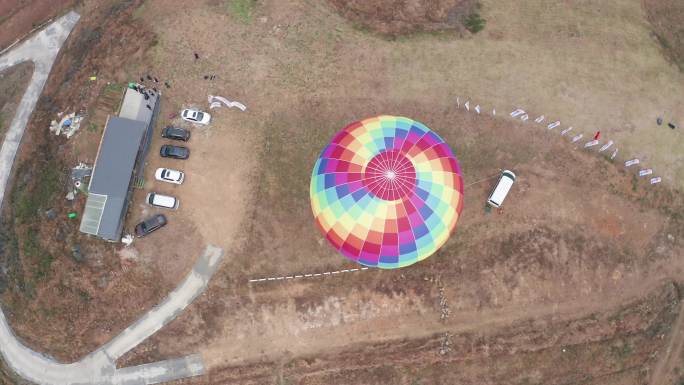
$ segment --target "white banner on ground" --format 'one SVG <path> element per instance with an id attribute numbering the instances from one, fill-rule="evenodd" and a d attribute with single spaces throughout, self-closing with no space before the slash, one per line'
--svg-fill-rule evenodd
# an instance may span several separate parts
<path id="1" fill-rule="evenodd" d="M 223 103 L 226 107 L 233 108 L 237 108 L 244 112 L 247 109 L 245 105 L 237 101 L 231 101 L 221 96 L 217 96 L 209 95 L 208 98 L 208 102 L 211 104 L 218 102 Z"/>
<path id="2" fill-rule="evenodd" d="M 477 113 L 480 114 L 480 106 L 478 105 L 477 104 L 474 108 Z"/>
<path id="3" fill-rule="evenodd" d="M 650 179 L 650 184 L 655 184 L 660 183 L 662 179 L 660 178 L 662 177 L 655 177 Z"/>
<path id="4" fill-rule="evenodd" d="M 523 121 L 527 121 L 529 117 L 528 114 L 525 114 L 521 116 L 521 120 Z"/>
<path id="5" fill-rule="evenodd" d="M 604 145 L 600 148 L 599 152 L 602 152 L 606 150 L 611 147 L 614 143 L 611 139 L 609 142 Z"/>
<path id="6" fill-rule="evenodd" d="M 469 105 L 469 101 L 466 101 L 464 104 L 464 106 L 468 112 L 470 110 Z"/>
<path id="7" fill-rule="evenodd" d="M 561 124 L 560 121 L 557 121 L 552 123 L 547 126 L 548 129 L 553 129 L 557 127 Z"/>
<path id="8" fill-rule="evenodd" d="M 618 148 L 615 148 L 615 149 L 612 154 L 610 158 L 611 160 L 615 158 L 617 156 L 618 152 Z"/>
<path id="9" fill-rule="evenodd" d="M 521 109 L 517 109 L 510 113 L 510 116 L 514 118 L 525 113 L 525 111 Z"/>
<path id="10" fill-rule="evenodd" d="M 639 159 L 633 159 L 625 162 L 625 167 L 628 167 L 639 164 L 640 163 Z"/>
<path id="11" fill-rule="evenodd" d="M 576 136 L 572 138 L 572 143 L 574 143 L 580 140 L 583 136 L 583 134 L 580 134 L 576 135 Z"/>
<path id="12" fill-rule="evenodd" d="M 561 131 L 561 135 L 564 135 L 569 132 L 573 129 L 572 125 L 571 127 L 569 127 Z"/>
<path id="13" fill-rule="evenodd" d="M 644 176 L 652 174 L 652 169 L 643 169 L 639 171 L 639 176 Z"/>
<path id="14" fill-rule="evenodd" d="M 540 123 L 543 122 L 544 118 L 545 119 L 544 115 L 540 115 L 542 116 L 537 117 L 535 120 L 536 123 Z"/>
<path id="15" fill-rule="evenodd" d="M 586 143 L 585 142 L 584 148 L 587 148 L 595 146 L 599 144 L 599 140 L 592 140 Z"/>

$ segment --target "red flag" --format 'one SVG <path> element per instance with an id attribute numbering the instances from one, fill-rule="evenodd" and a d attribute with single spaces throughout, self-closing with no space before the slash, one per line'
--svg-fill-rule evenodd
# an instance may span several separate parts
<path id="1" fill-rule="evenodd" d="M 597 131 L 594 136 L 594 140 L 598 140 L 600 137 L 600 131 Z"/>

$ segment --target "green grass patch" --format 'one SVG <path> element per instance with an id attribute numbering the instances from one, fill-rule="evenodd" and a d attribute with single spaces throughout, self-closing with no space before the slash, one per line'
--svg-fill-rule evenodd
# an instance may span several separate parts
<path id="1" fill-rule="evenodd" d="M 34 228 L 32 227 L 28 229 L 23 245 L 24 255 L 32 260 L 37 261 L 33 273 L 33 278 L 36 280 L 41 280 L 49 275 L 52 263 L 54 261 L 54 257 L 46 250 L 41 246 L 39 238 L 39 232 Z"/>
<path id="2" fill-rule="evenodd" d="M 34 181 L 33 187 L 28 181 L 23 183 L 18 182 L 12 193 L 12 203 L 15 219 L 19 224 L 31 223 L 38 219 L 38 213 L 40 209 L 46 209 L 53 195 L 61 189 L 60 176 L 60 170 L 55 162 L 49 162 L 41 168 L 34 177 L 29 179 Z"/>
<path id="3" fill-rule="evenodd" d="M 252 21 L 255 9 L 257 5 L 257 0 L 228 0 L 226 5 L 229 13 L 239 21 L 244 23 L 248 23 Z"/>
<path id="4" fill-rule="evenodd" d="M 611 346 L 611 353 L 620 364 L 625 360 L 632 354 L 633 350 L 633 346 L 630 341 L 622 340 L 619 345 L 615 345 Z"/>
<path id="5" fill-rule="evenodd" d="M 117 83 L 109 83 L 103 88 L 103 93 L 118 93 L 124 90 L 124 85 Z"/>
<path id="6" fill-rule="evenodd" d="M 146 10 L 147 2 L 148 1 L 144 1 L 134 10 L 132 15 L 134 19 L 139 19 L 143 18 L 145 10 Z"/>
<path id="7" fill-rule="evenodd" d="M 481 18 L 481 17 L 478 13 L 474 13 L 469 15 L 466 19 L 464 23 L 465 28 L 469 31 L 474 34 L 479 32 L 483 30 L 486 24 L 486 20 Z"/>

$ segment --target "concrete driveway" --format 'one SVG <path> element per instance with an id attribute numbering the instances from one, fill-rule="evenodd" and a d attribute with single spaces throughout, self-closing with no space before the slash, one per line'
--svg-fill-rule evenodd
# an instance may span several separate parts
<path id="1" fill-rule="evenodd" d="M 170 293 L 164 301 L 122 332 L 108 343 L 77 362 L 69 364 L 60 363 L 25 346 L 13 333 L 4 314 L 0 308 L 0 354 L 6 363 L 19 375 L 27 380 L 40 384 L 51 385 L 104 384 L 119 384 L 126 385 L 159 383 L 204 374 L 204 366 L 200 355 L 194 355 L 142 365 L 118 369 L 115 364 L 116 360 L 159 330 L 181 313 L 195 298 L 204 292 L 210 279 L 222 260 L 223 252 L 219 247 L 207 246 L 192 270 L 178 287 Z M 78 21 L 80 16 L 74 12 L 70 12 L 52 23 L 32 37 L 0 56 L 0 71 L 25 61 L 33 61 L 35 70 L 26 91 L 22 98 L 0 149 L 0 208 L 4 198 L 13 163 L 25 129 L 42 91 L 59 50 Z"/>

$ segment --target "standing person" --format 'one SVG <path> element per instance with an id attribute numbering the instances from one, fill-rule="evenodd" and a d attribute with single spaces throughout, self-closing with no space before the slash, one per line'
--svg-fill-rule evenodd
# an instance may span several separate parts
<path id="1" fill-rule="evenodd" d="M 594 140 L 599 140 L 600 136 L 600 130 L 599 130 L 595 133 L 594 138 Z"/>
<path id="2" fill-rule="evenodd" d="M 196 61 L 197 59 L 198 61 L 199 57 L 198 53 L 194 52 L 194 57 Z"/>

